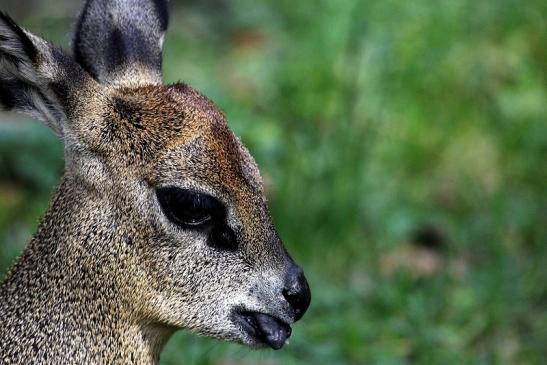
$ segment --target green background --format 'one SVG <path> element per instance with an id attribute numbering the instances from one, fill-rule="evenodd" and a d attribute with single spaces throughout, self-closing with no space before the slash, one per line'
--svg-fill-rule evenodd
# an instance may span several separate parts
<path id="1" fill-rule="evenodd" d="M 271 211 L 280 233 L 293 257 L 305 268 L 314 297 L 307 315 L 295 327 L 290 344 L 279 351 L 251 351 L 244 347 L 201 338 L 179 331 L 163 351 L 161 364 L 547 364 L 547 3 L 543 0 L 426 0 L 404 1 L 383 0 L 171 1 L 171 25 L 165 41 L 164 72 L 166 82 L 186 81 L 213 99 L 227 114 L 231 127 L 246 143 L 259 164 L 267 184 Z M 4 275 L 33 233 L 63 170 L 62 146 L 52 133 L 38 122 L 3 112 L 0 116 L 0 276 Z M 25 27 L 67 48 L 79 3 L 66 0 L 28 1 L 2 0 L 2 5 Z"/>

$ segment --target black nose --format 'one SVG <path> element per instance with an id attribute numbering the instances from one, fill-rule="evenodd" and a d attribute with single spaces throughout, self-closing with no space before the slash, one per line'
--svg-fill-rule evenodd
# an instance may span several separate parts
<path id="1" fill-rule="evenodd" d="M 308 283 L 301 268 L 295 265 L 293 265 L 287 274 L 286 279 L 285 287 L 282 292 L 284 297 L 290 305 L 294 312 L 294 317 L 295 321 L 299 320 L 303 315 L 309 306 L 311 299 L 311 295 Z"/>

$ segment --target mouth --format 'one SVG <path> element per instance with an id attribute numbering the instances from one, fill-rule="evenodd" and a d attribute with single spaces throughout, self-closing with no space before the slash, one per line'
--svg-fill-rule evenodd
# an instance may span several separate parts
<path id="1" fill-rule="evenodd" d="M 237 311 L 234 316 L 234 320 L 240 327 L 252 340 L 252 344 L 260 346 L 261 345 L 266 345 L 276 350 L 280 349 L 286 342 L 290 336 L 292 331 L 289 324 L 274 316 L 262 313 L 250 311 Z"/>

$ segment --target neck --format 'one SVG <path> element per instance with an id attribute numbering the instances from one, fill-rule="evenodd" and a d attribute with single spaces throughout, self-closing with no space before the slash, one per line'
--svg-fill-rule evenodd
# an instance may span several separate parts
<path id="1" fill-rule="evenodd" d="M 109 212 L 108 204 L 70 183 L 69 179 L 63 178 L 55 197 L 35 236 L 0 287 L 0 351 L 14 362 L 53 363 L 64 362 L 69 359 L 75 363 L 99 363 L 150 364 L 157 363 L 161 349 L 174 330 L 168 327 L 145 319 L 142 302 L 128 294 L 139 290 L 133 286 L 130 257 L 121 257 L 120 245 L 124 244 L 115 220 Z"/>

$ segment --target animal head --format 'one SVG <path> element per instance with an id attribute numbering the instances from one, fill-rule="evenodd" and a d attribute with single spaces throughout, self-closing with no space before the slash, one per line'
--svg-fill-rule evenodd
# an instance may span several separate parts
<path id="1" fill-rule="evenodd" d="M 257 165 L 248 151 L 229 129 L 225 116 L 209 99 L 185 84 L 163 85 L 161 81 L 161 50 L 167 23 L 166 5 L 162 0 L 87 1 L 79 21 L 74 44 L 74 58 L 18 26 L 4 14 L 0 14 L 0 103 L 8 108 L 34 116 L 49 125 L 64 142 L 67 180 L 97 204 L 89 207 L 90 212 L 104 215 L 112 232 L 103 235 L 105 250 L 121 257 L 124 269 L 114 274 L 115 280 L 126 281 L 126 294 L 144 320 L 187 329 L 207 336 L 244 343 L 254 347 L 267 345 L 279 349 L 290 335 L 290 325 L 304 314 L 310 302 L 310 291 L 302 271 L 289 256 L 276 232 L 267 208 L 263 185 Z"/>

